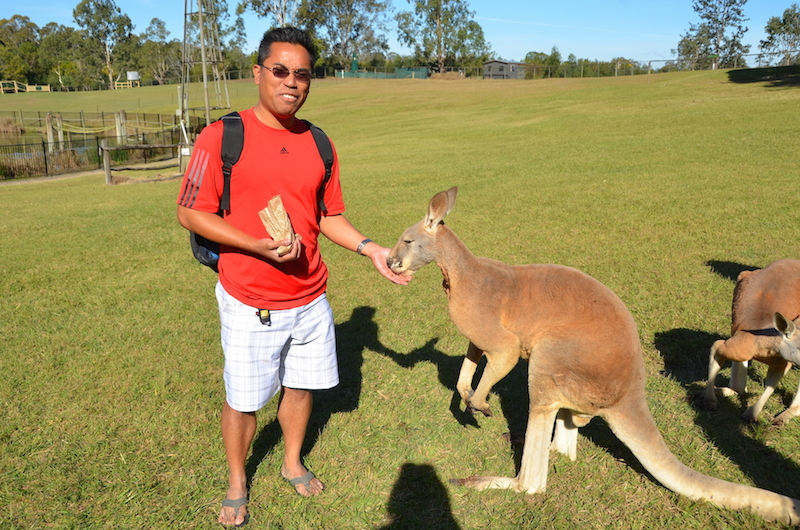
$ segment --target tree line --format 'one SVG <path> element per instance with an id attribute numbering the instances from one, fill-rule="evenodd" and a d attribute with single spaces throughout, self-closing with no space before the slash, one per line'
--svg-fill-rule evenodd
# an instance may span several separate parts
<path id="1" fill-rule="evenodd" d="M 682 35 L 676 49 L 671 50 L 678 57 L 677 62 L 692 69 L 706 69 L 729 68 L 745 66 L 744 56 L 751 52 L 750 46 L 742 43 L 743 36 L 749 29 L 743 25 L 748 19 L 744 17 L 743 8 L 747 0 L 693 0 L 693 10 L 699 15 L 701 22 L 690 25 L 689 31 Z M 800 58 L 800 9 L 797 4 L 793 4 L 780 16 L 770 17 L 765 26 L 766 39 L 759 42 L 759 49 L 761 54 L 777 55 L 780 59 L 779 63 L 786 66 L 796 64 Z"/>
<path id="2" fill-rule="evenodd" d="M 465 0 L 409 0 L 411 9 L 393 14 L 390 0 L 240 0 L 231 15 L 226 0 L 196 0 L 217 15 L 204 24 L 215 23 L 219 33 L 222 61 L 227 71 L 249 71 L 256 58 L 256 52 L 247 48 L 242 15 L 249 11 L 277 26 L 294 25 L 311 31 L 320 51 L 316 68 L 349 69 L 353 58 L 364 68 L 428 67 L 440 73 L 455 67 L 478 71 L 484 62 L 497 58 Z M 142 33 L 135 33 L 131 19 L 111 0 L 81 0 L 72 11 L 76 28 L 51 22 L 40 28 L 27 17 L 19 15 L 0 20 L 0 80 L 13 80 L 28 84 L 47 84 L 62 90 L 112 88 L 130 71 L 138 71 L 143 84 L 160 84 L 183 76 L 184 39 L 171 38 L 164 22 L 154 17 Z M 722 68 L 745 65 L 743 58 L 751 49 L 741 42 L 746 29 L 742 8 L 747 0 L 693 0 L 693 7 L 702 22 L 691 25 L 672 52 L 678 58 L 664 68 Z M 646 66 L 623 56 L 602 63 L 569 55 L 565 61 L 556 46 L 548 53 L 531 51 L 525 56 L 528 77 L 571 75 L 601 76 L 646 72 Z M 800 10 L 795 3 L 781 15 L 769 18 L 765 30 L 768 37 L 759 46 L 763 53 L 779 53 L 785 65 L 796 62 L 800 37 Z M 407 56 L 390 51 L 387 36 L 394 24 L 399 42 L 412 50 Z M 189 39 L 185 46 L 197 45 Z M 191 20 L 199 24 L 196 13 Z"/>

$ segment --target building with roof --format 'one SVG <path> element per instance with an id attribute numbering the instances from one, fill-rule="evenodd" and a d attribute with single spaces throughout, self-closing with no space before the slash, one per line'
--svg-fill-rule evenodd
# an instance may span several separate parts
<path id="1" fill-rule="evenodd" d="M 496 60 L 483 63 L 483 79 L 524 79 L 526 71 L 526 63 L 511 62 Z"/>

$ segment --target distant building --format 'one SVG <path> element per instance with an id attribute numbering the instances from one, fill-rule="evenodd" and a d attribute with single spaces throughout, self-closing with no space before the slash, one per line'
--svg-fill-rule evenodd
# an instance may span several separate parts
<path id="1" fill-rule="evenodd" d="M 526 63 L 521 63 L 495 60 L 491 61 L 485 62 L 483 66 L 483 79 L 524 79 L 526 71 Z"/>

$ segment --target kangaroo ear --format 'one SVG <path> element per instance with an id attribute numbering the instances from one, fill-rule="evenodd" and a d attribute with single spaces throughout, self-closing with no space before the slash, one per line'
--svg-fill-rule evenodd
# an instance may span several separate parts
<path id="1" fill-rule="evenodd" d="M 428 206 L 428 210 L 423 222 L 423 226 L 427 232 L 435 232 L 438 226 L 446 216 L 453 210 L 458 190 L 456 186 L 449 189 L 449 190 L 437 193 L 431 200 Z"/>
<path id="2" fill-rule="evenodd" d="M 776 329 L 787 339 L 791 339 L 796 330 L 796 326 L 792 321 L 783 316 L 780 312 L 775 312 L 773 319 L 773 323 Z"/>

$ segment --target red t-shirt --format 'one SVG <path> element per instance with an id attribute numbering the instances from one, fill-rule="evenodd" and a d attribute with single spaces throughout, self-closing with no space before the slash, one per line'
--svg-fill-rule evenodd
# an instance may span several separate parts
<path id="1" fill-rule="evenodd" d="M 295 233 L 302 237 L 302 254 L 298 260 L 281 264 L 275 263 L 232 247 L 220 246 L 219 279 L 226 291 L 244 304 L 263 309 L 288 309 L 307 304 L 326 290 L 327 269 L 321 258 L 318 245 L 319 223 L 318 191 L 324 179 L 325 168 L 308 125 L 299 119 L 290 130 L 274 129 L 263 124 L 250 109 L 241 113 L 245 132 L 243 149 L 238 162 L 233 168 L 230 184 L 230 210 L 225 216 L 226 221 L 243 231 L 258 238 L 270 237 L 263 225 L 258 214 L 275 194 L 280 194 Z M 177 201 L 182 206 L 201 211 L 217 213 L 223 186 L 221 147 L 223 124 L 217 121 L 204 129 L 197 139 Z M 325 188 L 324 199 L 328 216 L 340 214 L 345 210 L 340 186 L 338 160 L 334 148 L 334 163 L 331 177 Z"/>

